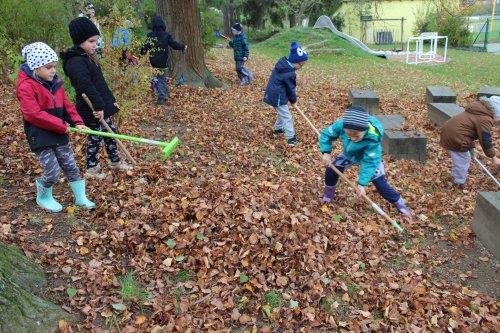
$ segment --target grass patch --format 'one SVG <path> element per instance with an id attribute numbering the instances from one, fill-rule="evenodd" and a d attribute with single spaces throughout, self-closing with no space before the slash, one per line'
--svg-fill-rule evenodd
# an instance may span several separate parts
<path id="1" fill-rule="evenodd" d="M 145 288 L 141 287 L 137 281 L 132 273 L 127 273 L 120 281 L 120 289 L 119 293 L 124 301 L 128 301 L 135 302 L 139 304 L 142 304 L 152 298 L 152 295 Z"/>
<path id="2" fill-rule="evenodd" d="M 336 298 L 330 295 L 329 296 L 323 297 L 320 301 L 320 308 L 324 311 L 329 314 L 333 314 L 335 312 L 335 308 L 334 303 L 336 302 Z"/>
<path id="3" fill-rule="evenodd" d="M 435 85 L 447 85 L 457 93 L 466 93 L 477 92 L 481 86 L 500 86 L 500 75 L 485 75 L 485 73 L 495 73 L 500 72 L 500 59 L 498 55 L 481 52 L 476 52 L 454 49 L 448 49 L 449 62 L 441 65 L 407 65 L 401 62 L 391 61 L 370 55 L 333 34 L 328 29 L 298 28 L 292 28 L 281 32 L 263 42 L 252 45 L 252 51 L 261 56 L 275 60 L 288 54 L 291 41 L 297 41 L 303 46 L 324 41 L 324 48 L 341 48 L 345 50 L 343 54 L 311 54 L 310 59 L 302 71 L 309 72 L 320 81 L 331 81 L 334 77 L 336 86 L 347 88 L 352 87 L 373 89 L 386 98 L 398 98 L 402 93 L 417 98 L 422 98 L 426 86 Z M 439 49 L 441 55 L 443 50 Z"/>
<path id="4" fill-rule="evenodd" d="M 174 288 L 171 293 L 171 294 L 174 299 L 174 305 L 175 311 L 177 314 L 181 314 L 182 312 L 180 305 L 181 299 L 187 294 L 185 288 L 181 286 Z"/>
<path id="5" fill-rule="evenodd" d="M 176 281 L 183 283 L 188 281 L 191 280 L 191 273 L 187 270 L 181 269 L 176 275 Z"/>
<path id="6" fill-rule="evenodd" d="M 268 291 L 270 292 L 266 292 L 263 296 L 263 300 L 266 304 L 270 306 L 271 309 L 278 308 L 282 306 L 282 300 L 283 302 L 282 296 L 280 293 L 272 291 Z"/>
<path id="7" fill-rule="evenodd" d="M 292 175 L 296 175 L 299 171 L 299 167 L 289 163 L 287 163 L 287 159 L 281 154 L 277 152 L 271 150 L 264 147 L 260 147 L 256 153 L 266 159 L 270 160 L 275 169 L 280 172 L 288 172 L 292 174 Z"/>
<path id="8" fill-rule="evenodd" d="M 391 259 L 389 266 L 395 269 L 402 269 L 407 267 L 408 265 L 408 260 L 406 256 L 399 254 L 397 255 Z"/>

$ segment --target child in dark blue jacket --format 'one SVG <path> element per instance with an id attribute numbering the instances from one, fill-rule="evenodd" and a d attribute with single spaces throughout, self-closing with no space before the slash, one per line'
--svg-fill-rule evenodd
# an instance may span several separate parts
<path id="1" fill-rule="evenodd" d="M 293 119 L 287 103 L 295 104 L 297 100 L 296 87 L 296 70 L 300 69 L 308 59 L 308 55 L 297 42 L 292 42 L 289 56 L 281 58 L 276 64 L 270 76 L 264 97 L 264 102 L 274 107 L 277 113 L 277 119 L 274 126 L 273 136 L 283 133 L 289 146 L 295 146 L 298 142 L 295 133 L 293 123 Z"/>
<path id="2" fill-rule="evenodd" d="M 236 71 L 240 81 L 240 85 L 249 85 L 253 77 L 253 73 L 243 65 L 248 60 L 249 54 L 249 46 L 247 38 L 244 32 L 242 31 L 242 27 L 240 23 L 235 23 L 231 28 L 232 34 L 234 35 L 233 39 L 229 41 L 229 46 L 233 48 L 234 56 Z"/>

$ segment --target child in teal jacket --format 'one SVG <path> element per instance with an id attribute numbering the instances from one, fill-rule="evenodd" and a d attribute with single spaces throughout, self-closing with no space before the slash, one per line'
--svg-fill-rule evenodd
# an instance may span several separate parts
<path id="1" fill-rule="evenodd" d="M 377 119 L 369 115 L 362 106 L 351 106 L 346 111 L 343 117 L 322 131 L 319 140 L 320 151 L 323 155 L 322 159 L 325 166 L 325 185 L 323 202 L 327 203 L 331 202 L 335 194 L 336 186 L 339 176 L 328 166 L 332 163 L 339 171 L 343 172 L 349 167 L 356 164 L 360 166 L 358 178 L 358 194 L 366 194 L 365 187 L 372 181 L 381 196 L 388 201 L 396 206 L 400 213 L 411 218 L 412 213 L 396 190 L 389 185 L 386 179 L 381 155 L 382 151 L 381 142 L 383 135 L 383 127 Z M 342 153 L 332 161 L 331 152 L 333 142 L 340 138 L 344 147 Z"/>

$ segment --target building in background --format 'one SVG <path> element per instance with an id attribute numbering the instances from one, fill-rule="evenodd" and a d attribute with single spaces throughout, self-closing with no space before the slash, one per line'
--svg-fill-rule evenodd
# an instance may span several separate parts
<path id="1" fill-rule="evenodd" d="M 432 4 L 427 0 L 376 0 L 372 1 L 344 0 L 337 12 L 344 16 L 345 24 L 342 31 L 368 44 L 394 44 L 404 42 L 410 37 L 414 35 L 415 24 L 419 16 L 425 15 L 427 9 Z M 456 0 L 457 4 L 460 0 Z"/>

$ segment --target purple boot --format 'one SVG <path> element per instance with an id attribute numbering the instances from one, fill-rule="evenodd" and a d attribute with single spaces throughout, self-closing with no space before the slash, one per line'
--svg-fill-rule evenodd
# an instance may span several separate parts
<path id="1" fill-rule="evenodd" d="M 407 206 L 402 198 L 401 198 L 396 202 L 394 204 L 400 213 L 407 217 L 412 218 L 413 216 L 413 214 L 410 208 Z"/>
<path id="2" fill-rule="evenodd" d="M 324 195 L 322 199 L 323 202 L 326 203 L 330 203 L 332 200 L 335 194 L 336 186 L 325 186 L 324 189 Z"/>

